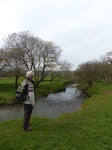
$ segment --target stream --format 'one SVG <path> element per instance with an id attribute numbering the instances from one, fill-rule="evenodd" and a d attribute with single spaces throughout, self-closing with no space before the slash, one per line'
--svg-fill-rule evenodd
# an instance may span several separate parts
<path id="1" fill-rule="evenodd" d="M 56 118 L 60 116 L 62 114 L 66 114 L 70 113 L 75 112 L 80 109 L 82 105 L 86 98 L 82 93 L 82 92 L 78 90 L 75 88 L 76 84 L 71 85 L 67 86 L 65 91 L 64 92 L 56 93 L 49 94 L 47 97 L 38 98 L 34 107 L 32 114 L 32 116 L 37 116 L 43 118 Z M 23 104 L 16 104 L 14 105 L 1 105 L 0 108 L 0 122 L 12 120 L 23 118 Z"/>

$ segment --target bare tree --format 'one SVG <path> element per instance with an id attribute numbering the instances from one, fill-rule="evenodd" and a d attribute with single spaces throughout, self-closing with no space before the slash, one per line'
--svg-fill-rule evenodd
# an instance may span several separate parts
<path id="1" fill-rule="evenodd" d="M 3 49 L 0 49 L 0 77 L 2 74 L 2 70 L 3 70 L 5 66 L 3 56 Z"/>
<path id="2" fill-rule="evenodd" d="M 103 55 L 100 57 L 101 61 L 111 64 L 112 64 L 112 52 L 107 52 L 107 53 Z"/>
<path id="3" fill-rule="evenodd" d="M 103 80 L 105 83 L 110 79 L 112 79 L 112 52 L 107 52 L 106 54 L 101 56 L 100 59 L 100 68 L 101 72 L 100 70 L 100 75 L 101 75 Z"/>
<path id="4" fill-rule="evenodd" d="M 27 31 L 23 32 L 10 34 L 4 41 L 5 45 L 5 50 L 7 51 L 8 55 L 11 60 L 10 64 L 9 62 L 11 68 L 13 68 L 16 72 L 18 74 L 24 76 L 24 71 L 33 70 L 35 75 L 34 74 L 35 80 L 35 86 L 36 86 L 41 82 L 47 81 L 46 80 L 46 78 L 48 75 L 52 77 L 48 79 L 50 80 L 53 80 L 52 76 L 52 72 L 53 74 L 55 69 L 56 72 L 58 67 L 58 71 L 62 71 L 62 67 L 61 69 L 62 64 L 66 66 L 67 62 L 65 63 L 59 63 L 61 62 L 60 59 L 61 51 L 60 47 L 55 44 L 56 43 L 41 40 L 40 38 L 36 37 Z M 64 70 L 65 70 L 64 66 L 63 69 Z M 68 69 L 67 66 L 66 69 Z"/>
<path id="5" fill-rule="evenodd" d="M 15 56 L 13 50 L 9 50 L 11 51 L 6 52 L 8 51 L 5 52 L 5 57 L 4 55 L 5 59 L 6 67 L 6 71 L 9 72 L 7 73 L 11 75 L 9 76 L 14 76 L 15 78 L 15 88 L 17 88 L 18 84 L 18 78 L 19 80 L 20 76 L 23 76 L 23 78 L 25 74 L 24 71 L 25 73 L 24 65 L 21 61 L 21 60 L 16 57 Z"/>
<path id="6" fill-rule="evenodd" d="M 108 53 L 105 55 L 101 56 L 100 60 L 98 62 L 97 60 L 91 61 L 84 63 L 80 64 L 78 68 L 74 71 L 74 74 L 76 81 L 81 82 L 87 83 L 90 86 L 92 86 L 93 83 L 97 81 L 102 81 L 105 85 L 111 78 L 112 80 L 111 74 L 112 76 L 112 70 L 111 59 L 112 59 L 110 54 L 112 54 L 112 53 Z"/>
<path id="7" fill-rule="evenodd" d="M 93 82 L 95 82 L 96 81 L 98 76 L 97 75 L 97 71 L 96 67 L 97 65 L 97 61 L 95 60 L 96 61 L 92 61 L 80 64 L 78 68 L 76 69 L 74 73 L 76 77 L 79 82 L 84 82 L 88 84 L 90 86 L 92 86 Z"/>
<path id="8" fill-rule="evenodd" d="M 99 80 L 102 80 L 105 85 L 111 78 L 112 80 L 111 74 L 112 76 L 112 65 L 106 62 L 102 62 L 104 61 L 100 62 L 97 64 L 97 71 Z"/>
<path id="9" fill-rule="evenodd" d="M 65 78 L 70 80 L 72 77 L 71 70 L 73 66 L 73 65 L 65 60 L 61 61 L 59 61 L 57 65 L 56 63 L 55 69 L 54 67 L 51 75 L 52 78 L 55 78 L 59 76 L 62 78 L 64 77 Z"/>

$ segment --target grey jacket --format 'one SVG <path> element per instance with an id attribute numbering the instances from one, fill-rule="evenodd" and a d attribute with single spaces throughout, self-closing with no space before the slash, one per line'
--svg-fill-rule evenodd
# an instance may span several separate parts
<path id="1" fill-rule="evenodd" d="M 26 104 L 31 104 L 33 107 L 35 104 L 35 99 L 34 88 L 33 81 L 32 81 L 28 79 L 26 79 L 26 80 L 28 87 L 28 95 L 27 100 L 23 103 Z"/>

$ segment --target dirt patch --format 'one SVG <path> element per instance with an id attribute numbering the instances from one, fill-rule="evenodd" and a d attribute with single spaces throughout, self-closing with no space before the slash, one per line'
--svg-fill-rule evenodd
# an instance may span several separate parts
<path id="1" fill-rule="evenodd" d="M 106 94 L 112 94 L 112 91 L 107 91 Z"/>

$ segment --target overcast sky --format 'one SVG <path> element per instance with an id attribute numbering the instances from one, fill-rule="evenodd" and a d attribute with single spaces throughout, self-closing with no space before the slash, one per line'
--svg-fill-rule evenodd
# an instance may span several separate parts
<path id="1" fill-rule="evenodd" d="M 55 44 L 60 46 L 62 50 L 62 60 L 66 60 L 74 65 L 75 70 L 79 64 L 96 59 L 100 58 L 101 55 L 106 54 L 106 52 L 112 51 L 112 0 L 0 0 L 0 47 L 3 43 L 2 40 L 9 34 L 14 32 L 29 31 L 36 36 L 42 39 L 42 40 L 51 41 L 55 42 Z"/>

